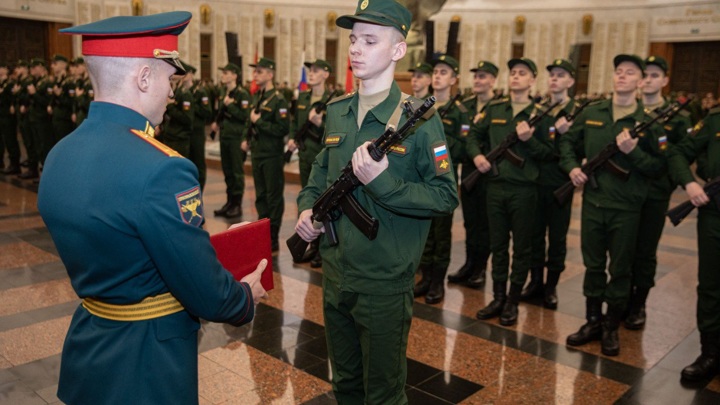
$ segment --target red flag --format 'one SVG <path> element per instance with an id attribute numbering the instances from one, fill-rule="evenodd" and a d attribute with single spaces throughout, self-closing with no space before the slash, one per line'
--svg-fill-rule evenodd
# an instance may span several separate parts
<path id="1" fill-rule="evenodd" d="M 301 75 L 300 80 L 298 85 L 298 89 L 300 92 L 305 91 L 309 88 L 307 81 L 306 70 L 304 65 L 305 57 L 305 51 L 303 50 L 302 58 L 303 64 L 301 64 Z"/>
<path id="2" fill-rule="evenodd" d="M 250 93 L 254 95 L 259 89 L 259 87 L 256 82 L 254 78 L 253 79 L 250 85 Z M 256 43 L 256 46 L 254 58 L 254 64 L 257 64 L 259 59 L 258 54 L 258 47 Z"/>
<path id="3" fill-rule="evenodd" d="M 349 56 L 348 55 L 347 62 L 346 78 L 345 85 L 345 89 L 346 93 L 350 93 L 354 91 L 354 79 L 352 71 L 352 69 Z"/>

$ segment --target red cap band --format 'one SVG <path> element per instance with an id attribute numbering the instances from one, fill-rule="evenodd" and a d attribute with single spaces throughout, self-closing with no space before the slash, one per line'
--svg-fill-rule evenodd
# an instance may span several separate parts
<path id="1" fill-rule="evenodd" d="M 110 35 L 82 35 L 82 54 L 86 56 L 95 55 L 99 56 L 128 57 L 154 58 L 153 50 L 158 49 L 169 51 L 177 50 L 178 40 L 178 35 L 169 34 L 165 35 L 136 36 Z"/>

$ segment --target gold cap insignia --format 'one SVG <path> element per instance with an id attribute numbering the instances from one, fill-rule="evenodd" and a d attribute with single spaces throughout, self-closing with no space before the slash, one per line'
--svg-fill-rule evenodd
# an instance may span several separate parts
<path id="1" fill-rule="evenodd" d="M 363 0 L 363 1 L 360 6 L 361 11 L 362 10 L 364 10 L 368 7 L 369 3 L 369 0 Z"/>
<path id="2" fill-rule="evenodd" d="M 484 66 L 484 62 L 480 62 L 478 65 L 478 67 L 480 67 Z"/>
<path id="3" fill-rule="evenodd" d="M 445 55 L 441 55 L 443 56 L 440 56 L 439 60 L 445 60 L 446 56 Z"/>
<path id="4" fill-rule="evenodd" d="M 653 56 L 649 57 L 648 60 L 649 62 L 653 62 L 655 61 L 655 57 Z"/>
<path id="5" fill-rule="evenodd" d="M 563 62 L 559 59 L 554 62 L 556 63 L 554 64 L 559 65 Z"/>

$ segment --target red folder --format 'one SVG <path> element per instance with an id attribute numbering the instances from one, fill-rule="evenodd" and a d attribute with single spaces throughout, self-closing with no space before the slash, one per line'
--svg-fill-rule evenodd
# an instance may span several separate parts
<path id="1" fill-rule="evenodd" d="M 263 258 L 268 260 L 267 266 L 261 277 L 261 284 L 266 291 L 273 290 L 273 267 L 270 234 L 270 221 L 267 217 L 214 235 L 210 236 L 211 243 L 215 249 L 219 261 L 238 281 L 255 270 L 258 264 Z"/>

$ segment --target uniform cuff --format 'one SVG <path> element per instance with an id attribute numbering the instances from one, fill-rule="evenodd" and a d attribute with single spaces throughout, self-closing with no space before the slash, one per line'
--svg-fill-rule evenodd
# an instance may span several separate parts
<path id="1" fill-rule="evenodd" d="M 395 189 L 396 182 L 394 178 L 390 174 L 387 169 L 382 172 L 378 176 L 365 186 L 368 192 L 378 197 L 381 197 L 389 193 Z"/>

